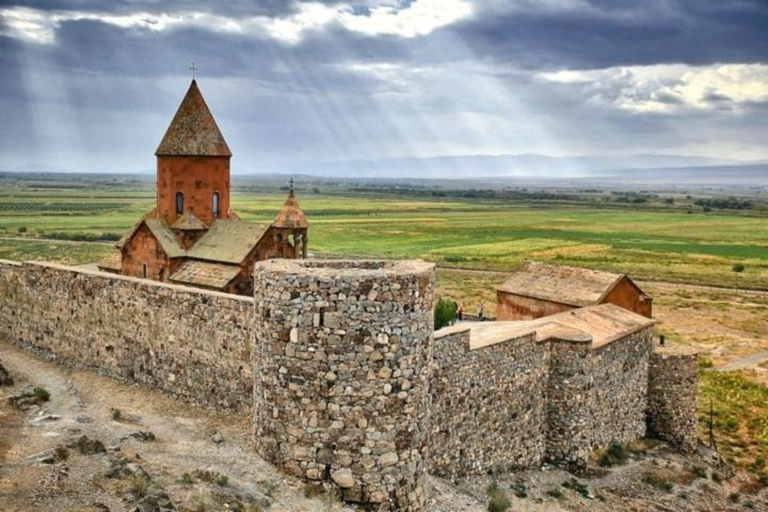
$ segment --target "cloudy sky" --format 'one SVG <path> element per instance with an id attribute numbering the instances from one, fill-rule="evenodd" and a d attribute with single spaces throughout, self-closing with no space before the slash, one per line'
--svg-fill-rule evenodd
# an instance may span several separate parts
<path id="1" fill-rule="evenodd" d="M 154 152 L 190 81 L 189 62 L 194 59 L 199 69 L 198 82 L 234 154 L 233 171 L 241 173 L 264 172 L 298 163 L 477 154 L 619 155 L 644 153 L 707 156 L 740 160 L 768 159 L 768 0 L 373 0 L 356 2 L 271 0 L 256 2 L 241 0 L 198 2 L 187 0 L 2 0 L 0 8 L 0 170 L 36 169 L 120 172 L 152 171 Z"/>

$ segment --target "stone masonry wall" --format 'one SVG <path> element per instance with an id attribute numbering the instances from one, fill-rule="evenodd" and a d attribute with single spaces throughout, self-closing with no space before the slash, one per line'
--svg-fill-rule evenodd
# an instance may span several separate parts
<path id="1" fill-rule="evenodd" d="M 661 439 L 684 451 L 694 451 L 698 444 L 698 424 L 697 403 L 699 372 L 698 354 L 694 351 L 671 347 L 663 347 L 655 346 L 650 359 L 650 368 L 648 378 L 648 430 L 650 435 Z"/>
<path id="2" fill-rule="evenodd" d="M 570 467 L 582 467 L 593 450 L 609 445 L 612 441 L 627 443 L 643 437 L 646 431 L 646 421 L 645 414 L 648 395 L 647 385 L 649 361 L 652 343 L 652 326 L 597 347 L 574 341 L 551 340 L 552 351 L 547 402 L 548 414 L 547 460 Z"/>
<path id="3" fill-rule="evenodd" d="M 528 468 L 540 465 L 544 457 L 546 441 L 546 388 L 549 363 L 549 346 L 545 343 L 536 343 L 535 333 L 481 348 L 470 349 L 468 329 L 446 335 L 435 334 L 433 374 L 430 385 L 431 398 L 428 467 L 430 473 L 456 480 L 471 474 L 485 474 L 489 472 L 503 472 L 515 468 Z"/>
<path id="4" fill-rule="evenodd" d="M 198 405 L 240 411 L 250 411 L 252 391 L 251 356 L 251 327 L 253 315 L 253 299 L 52 264 L 0 262 L 0 331 L 17 343 L 34 347 L 68 362 L 117 377 L 138 382 Z"/>
<path id="5" fill-rule="evenodd" d="M 593 349 L 592 354 L 592 368 L 594 379 L 594 387 L 591 394 L 591 424 L 589 440 L 592 449 L 604 447 L 614 441 L 625 444 L 646 436 L 646 407 L 648 396 L 647 385 L 649 361 L 652 345 L 653 326 L 644 329 Z"/>
<path id="6" fill-rule="evenodd" d="M 589 415 L 591 410 L 591 402 L 590 391 L 593 386 L 590 353 L 591 338 L 587 337 L 583 341 L 572 340 L 550 339 L 551 355 L 547 389 L 547 423 L 546 456 L 547 460 L 559 465 L 572 466 L 581 466 L 589 455 L 591 419 Z"/>
<path id="7" fill-rule="evenodd" d="M 254 349 L 254 440 L 258 453 L 290 473 L 310 480 L 334 482 L 346 500 L 375 504 L 378 510 L 419 511 L 425 506 L 425 457 L 428 424 L 429 376 L 432 353 L 434 265 L 421 262 L 291 260 L 268 260 L 255 265 L 256 315 Z"/>

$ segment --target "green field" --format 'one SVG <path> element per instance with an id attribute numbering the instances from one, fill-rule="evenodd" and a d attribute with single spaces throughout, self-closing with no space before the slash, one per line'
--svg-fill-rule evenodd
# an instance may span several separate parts
<path id="1" fill-rule="evenodd" d="M 437 262 L 440 266 L 506 271 L 528 258 L 626 272 L 637 278 L 752 288 L 768 288 L 768 219 L 733 213 L 686 213 L 680 210 L 652 209 L 603 208 L 593 205 L 523 204 L 513 201 L 454 199 L 420 199 L 321 194 L 299 190 L 299 199 L 310 220 L 309 250 L 317 255 L 391 258 L 418 257 Z M 61 242 L 43 242 L 39 238 L 85 235 L 121 235 L 139 216 L 153 206 L 154 193 L 145 187 L 114 187 L 99 189 L 18 188 L 1 190 L 0 204 L 0 257 L 12 259 L 47 259 L 75 263 L 92 262 L 110 250 L 110 244 L 69 244 Z M 270 222 L 285 197 L 284 192 L 233 191 L 233 208 L 247 221 Z M 740 274 L 731 269 L 736 262 L 746 266 Z"/>

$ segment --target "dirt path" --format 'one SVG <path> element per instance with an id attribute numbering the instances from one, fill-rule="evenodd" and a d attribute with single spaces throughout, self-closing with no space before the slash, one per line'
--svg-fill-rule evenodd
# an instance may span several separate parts
<path id="1" fill-rule="evenodd" d="M 12 388 L 0 388 L 0 440 L 0 511 L 95 511 L 100 503 L 113 511 L 133 510 L 133 506 L 123 501 L 130 478 L 112 481 L 103 476 L 118 453 L 131 462 L 140 465 L 174 502 L 195 506 L 203 502 L 211 502 L 209 510 L 220 510 L 222 494 L 272 502 L 269 511 L 292 512 L 296 511 L 321 512 L 344 509 L 339 504 L 325 504 L 320 498 L 306 499 L 302 482 L 284 476 L 253 453 L 249 443 L 250 427 L 247 415 L 231 415 L 194 408 L 137 386 L 129 386 L 89 372 L 72 370 L 30 354 L 0 339 L 0 360 L 17 382 Z M 108 452 L 84 456 L 71 449 L 66 460 L 56 464 L 43 464 L 36 462 L 37 455 L 71 443 L 82 435 L 103 442 Z M 36 386 L 43 387 L 50 392 L 51 400 L 27 411 L 18 411 L 7 406 L 8 396 Z M 223 486 L 196 479 L 193 484 L 180 483 L 185 472 L 191 475 L 200 470 L 227 477 L 227 484 Z M 126 436 L 138 432 L 152 432 L 157 441 L 147 443 Z M 217 445 L 210 437 L 218 431 L 225 441 Z M 120 410 L 120 420 L 113 419 L 114 410 Z"/>
<path id="2" fill-rule="evenodd" d="M 36 242 L 52 242 L 66 244 L 90 244 L 101 245 L 114 246 L 115 242 L 113 241 L 88 241 L 68 240 L 38 237 L 10 237 L 4 236 L 0 237 L 0 241 L 6 240 L 11 241 Z"/>
<path id="3" fill-rule="evenodd" d="M 716 368 L 717 371 L 731 371 L 749 368 L 756 366 L 760 363 L 768 359 L 768 351 L 763 351 L 761 352 L 744 357 L 731 361 Z"/>

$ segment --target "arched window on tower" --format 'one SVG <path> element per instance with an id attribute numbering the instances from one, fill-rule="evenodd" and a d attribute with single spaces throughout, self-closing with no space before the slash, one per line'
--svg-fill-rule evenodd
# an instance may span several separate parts
<path id="1" fill-rule="evenodd" d="M 212 198 L 212 208 L 213 216 L 215 217 L 219 217 L 220 211 L 219 198 L 219 194 L 218 192 L 214 192 Z"/>
<path id="2" fill-rule="evenodd" d="M 177 192 L 175 198 L 175 204 L 176 214 L 178 215 L 182 215 L 184 210 L 184 196 L 182 192 Z"/>

